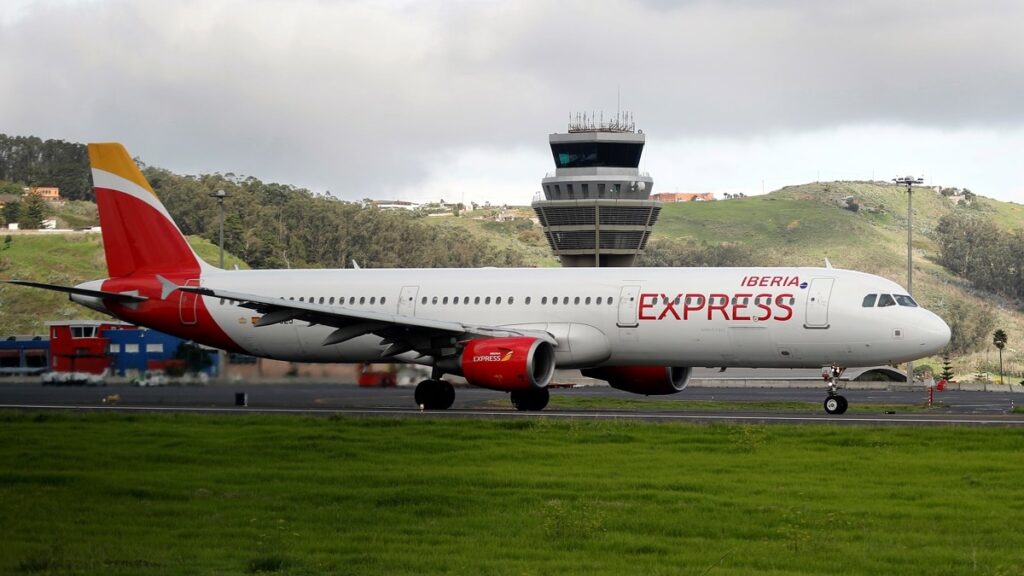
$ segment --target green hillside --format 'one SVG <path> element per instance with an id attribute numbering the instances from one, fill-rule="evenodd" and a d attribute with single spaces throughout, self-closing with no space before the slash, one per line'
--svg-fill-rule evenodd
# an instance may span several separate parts
<path id="1" fill-rule="evenodd" d="M 438 227 L 460 229 L 470 232 L 476 241 L 483 241 L 489 246 L 500 251 L 510 251 L 522 255 L 527 265 L 545 267 L 558 265 L 558 261 L 553 255 L 539 226 L 532 223 L 533 211 L 527 207 L 516 207 L 511 209 L 514 219 L 506 221 L 496 221 L 499 210 L 486 208 L 465 212 L 460 216 L 442 216 L 426 218 L 427 223 Z"/>

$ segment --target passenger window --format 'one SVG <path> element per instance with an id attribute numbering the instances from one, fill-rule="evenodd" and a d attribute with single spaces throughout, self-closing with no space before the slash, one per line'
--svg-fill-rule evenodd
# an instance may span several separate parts
<path id="1" fill-rule="evenodd" d="M 333 305 L 335 301 L 335 297 L 331 296 L 333 297 L 330 297 L 329 302 L 330 305 Z"/>
<path id="2" fill-rule="evenodd" d="M 423 296 L 421 300 L 421 304 L 424 304 L 424 306 L 427 302 L 427 297 Z"/>
<path id="3" fill-rule="evenodd" d="M 449 297 L 448 299 L 447 295 L 445 298 L 444 296 L 442 303 L 446 305 L 448 304 Z"/>
<path id="4" fill-rule="evenodd" d="M 354 305 L 355 303 L 355 297 L 349 297 L 349 305 Z"/>
<path id="5" fill-rule="evenodd" d="M 490 296 L 486 296 L 484 301 L 485 305 L 489 305 L 491 302 L 491 298 Z"/>
<path id="6" fill-rule="evenodd" d="M 874 307 L 877 298 L 877 294 L 869 294 L 863 298 L 862 307 Z"/>
<path id="7" fill-rule="evenodd" d="M 300 302 L 304 302 L 304 297 L 300 296 L 299 299 Z"/>
<path id="8" fill-rule="evenodd" d="M 480 297 L 478 296 L 474 298 L 474 304 L 478 304 L 477 305 L 480 303 Z"/>
<path id="9" fill-rule="evenodd" d="M 602 303 L 602 297 L 597 297 L 596 299 L 596 303 L 597 305 L 601 305 Z"/>
<path id="10" fill-rule="evenodd" d="M 585 302 L 586 305 L 590 305 L 591 303 L 591 297 L 587 296 L 589 297 L 586 297 Z"/>
<path id="11" fill-rule="evenodd" d="M 579 305 L 580 303 L 580 296 L 579 298 L 578 296 L 574 298 L 574 303 L 575 305 Z"/>
<path id="12" fill-rule="evenodd" d="M 453 300 L 453 304 L 458 305 L 459 303 L 460 298 L 456 296 Z"/>
<path id="13" fill-rule="evenodd" d="M 371 297 L 370 299 L 370 303 L 371 305 L 375 304 L 376 298 L 377 297 Z"/>
<path id="14" fill-rule="evenodd" d="M 432 297 L 431 302 L 434 306 L 435 305 L 438 303 L 438 297 L 434 296 L 435 297 Z"/>
<path id="15" fill-rule="evenodd" d="M 545 296 L 546 297 L 542 297 L 541 302 L 542 305 L 546 305 L 547 303 L 548 298 Z"/>
<path id="16" fill-rule="evenodd" d="M 569 297 L 563 297 L 563 305 L 568 305 L 569 303 Z"/>
<path id="17" fill-rule="evenodd" d="M 531 297 L 526 297 L 525 300 L 525 304 L 527 305 L 531 304 Z"/>
<path id="18" fill-rule="evenodd" d="M 501 304 L 502 300 L 502 297 L 496 297 L 496 304 Z"/>
<path id="19" fill-rule="evenodd" d="M 380 300 L 380 304 L 383 305 L 385 304 L 386 297 L 384 297 L 382 296 Z"/>
<path id="20" fill-rule="evenodd" d="M 360 305 L 363 305 L 365 302 L 365 297 L 360 297 L 359 302 Z"/>
<path id="21" fill-rule="evenodd" d="M 319 304 L 324 304 L 325 300 L 324 297 L 320 297 L 318 301 Z"/>
<path id="22" fill-rule="evenodd" d="M 878 300 L 878 307 L 887 307 L 895 305 L 895 301 L 890 294 L 881 294 Z"/>
<path id="23" fill-rule="evenodd" d="M 509 298 L 508 296 L 508 304 L 511 305 L 512 305 L 514 301 L 514 297 L 510 296 Z"/>
<path id="24" fill-rule="evenodd" d="M 918 307 L 917 303 L 908 295 L 895 295 L 894 297 L 896 301 L 900 306 L 911 307 Z"/>

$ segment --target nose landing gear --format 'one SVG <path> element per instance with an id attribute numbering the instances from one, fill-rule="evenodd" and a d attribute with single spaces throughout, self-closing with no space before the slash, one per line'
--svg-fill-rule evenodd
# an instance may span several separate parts
<path id="1" fill-rule="evenodd" d="M 844 369 L 836 365 L 832 365 L 828 373 L 825 377 L 827 381 L 828 391 L 828 395 L 823 404 L 826 413 L 833 415 L 837 415 L 845 413 L 848 407 L 848 402 L 845 397 L 837 393 L 837 381 Z"/>

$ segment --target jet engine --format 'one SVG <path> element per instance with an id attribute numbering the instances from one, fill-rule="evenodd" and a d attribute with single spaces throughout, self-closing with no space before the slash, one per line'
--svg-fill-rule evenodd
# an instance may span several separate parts
<path id="1" fill-rule="evenodd" d="M 472 340 L 467 343 L 461 355 L 461 373 L 471 385 L 504 391 L 513 391 L 545 388 L 552 378 L 555 367 L 555 354 L 553 346 L 544 340 L 527 337 L 506 337 L 504 338 L 489 338 Z"/>
<path id="2" fill-rule="evenodd" d="M 664 395 L 677 393 L 685 389 L 691 376 L 692 368 L 688 367 L 630 366 L 608 366 L 580 370 L 584 376 L 606 381 L 614 388 L 635 394 L 652 395 Z"/>

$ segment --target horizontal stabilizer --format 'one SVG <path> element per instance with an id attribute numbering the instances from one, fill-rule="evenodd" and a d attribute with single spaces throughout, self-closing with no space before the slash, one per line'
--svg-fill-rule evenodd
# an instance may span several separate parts
<path id="1" fill-rule="evenodd" d="M 147 300 L 147 298 L 136 294 L 120 293 L 49 284 L 28 281 L 16 280 L 8 280 L 6 283 L 50 290 L 71 294 L 112 300 L 124 303 L 138 303 Z"/>

